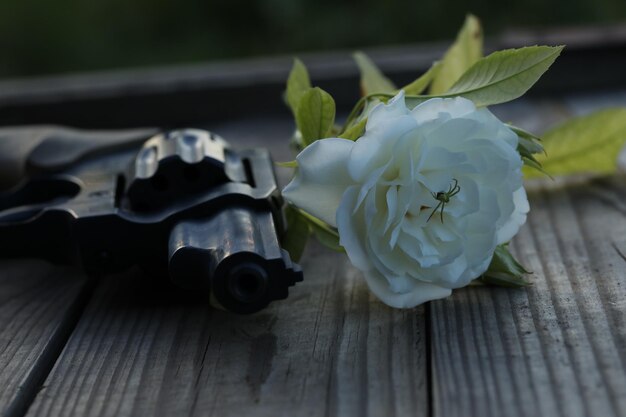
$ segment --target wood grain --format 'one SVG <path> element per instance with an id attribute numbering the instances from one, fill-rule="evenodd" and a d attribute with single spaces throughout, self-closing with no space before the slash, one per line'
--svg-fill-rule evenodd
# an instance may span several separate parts
<path id="1" fill-rule="evenodd" d="M 253 316 L 238 316 L 209 308 L 205 296 L 192 297 L 133 273 L 107 279 L 99 287 L 58 362 L 29 411 L 28 416 L 143 416 L 147 415 L 282 416 L 428 415 L 423 309 L 403 311 L 391 309 L 372 299 L 361 277 L 350 265 L 345 256 L 311 245 L 304 262 L 307 273 L 306 281 L 291 290 L 290 297 Z"/>
<path id="2" fill-rule="evenodd" d="M 84 415 L 89 416 L 201 415 L 230 416 L 304 416 L 428 415 L 424 326 L 424 308 L 400 312 L 386 307 L 371 296 L 360 274 L 350 264 L 345 256 L 311 244 L 304 257 L 305 281 L 290 290 L 289 299 L 271 304 L 269 308 L 252 316 L 238 316 L 209 308 L 206 295 L 191 296 L 161 283 L 155 283 L 136 271 L 102 280 L 63 353 L 29 411 L 28 416 Z M 292 122 L 286 118 L 225 124 L 214 129 L 238 148 L 262 145 L 269 148 L 276 160 L 288 160 L 293 157 L 285 142 L 292 130 Z M 281 168 L 278 180 L 285 185 L 290 172 Z"/>
<path id="3" fill-rule="evenodd" d="M 509 416 L 617 416 L 626 414 L 626 283 L 626 191 L 621 178 L 531 194 L 533 214 L 513 245 L 523 263 L 535 272 L 532 287 L 522 290 L 473 287 L 455 292 L 453 297 L 415 310 L 395 311 L 375 300 L 345 256 L 312 245 L 304 257 L 305 281 L 291 290 L 290 297 L 253 316 L 236 316 L 209 308 L 205 294 L 189 295 L 133 271 L 102 280 L 63 352 L 27 414 L 31 416 L 141 416 L 145 415 L 288 416 L 380 415 Z M 261 145 L 270 149 L 277 161 L 293 158 L 285 142 L 293 127 L 289 119 L 238 120 L 215 128 L 238 148 Z M 562 118 L 568 108 L 545 103 L 553 120 Z M 288 171 L 278 170 L 282 184 L 286 182 Z"/>
<path id="4" fill-rule="evenodd" d="M 81 300 L 85 298 L 88 284 L 82 275 L 71 269 L 54 267 L 40 261 L 30 260 L 0 260 L 0 388 L 0 413 L 5 416 L 11 416 L 23 414 L 54 363 L 71 331 L 72 323 L 76 321 Z"/>
<path id="5" fill-rule="evenodd" d="M 155 68 L 146 68 L 20 79 L 0 80 L 0 125 L 54 124 L 88 128 L 116 128 L 154 126 L 186 126 L 231 119 L 236 115 L 255 114 L 263 117 L 289 114 L 281 98 L 292 61 L 292 56 L 284 56 Z M 586 90 L 590 91 L 611 90 L 625 87 L 624 71 L 626 67 L 625 40 L 626 36 L 623 25 L 608 27 L 604 24 L 596 27 L 577 27 L 573 30 L 542 28 L 535 31 L 513 31 L 488 39 L 486 51 L 538 44 L 556 45 L 567 44 L 567 51 L 529 93 L 553 97 L 554 92 L 569 94 L 574 91 Z M 348 50 L 332 52 L 308 53 L 300 56 L 309 67 L 314 84 L 332 93 L 338 108 L 345 112 L 350 110 L 358 94 L 358 70 Z M 367 53 L 397 85 L 405 85 L 429 68 L 432 62 L 441 58 L 450 43 L 446 42 L 367 49 Z"/>
<path id="6" fill-rule="evenodd" d="M 594 183 L 531 193 L 531 213 L 528 223 L 514 241 L 514 248 L 522 262 L 534 271 L 532 287 L 517 290 L 477 287 L 456 291 L 451 298 L 432 303 L 429 317 L 432 330 L 433 408 L 435 416 L 620 416 L 626 413 L 626 246 L 626 192 L 624 178 L 609 180 L 599 180 Z"/>

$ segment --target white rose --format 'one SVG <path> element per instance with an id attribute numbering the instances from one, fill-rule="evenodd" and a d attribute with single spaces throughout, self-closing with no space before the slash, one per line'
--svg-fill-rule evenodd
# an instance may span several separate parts
<path id="1" fill-rule="evenodd" d="M 464 286 L 487 270 L 497 245 L 510 241 L 525 221 L 529 207 L 522 181 L 522 161 L 517 150 L 518 136 L 485 108 L 477 109 L 471 101 L 462 98 L 429 100 L 409 111 L 405 104 L 404 95 L 401 91 L 395 98 L 374 108 L 369 115 L 365 133 L 357 142 L 335 138 L 316 141 L 298 155 L 298 170 L 294 179 L 283 191 L 284 196 L 295 205 L 338 228 L 340 240 L 354 266 L 363 272 L 370 289 L 385 303 L 394 307 L 412 307 L 424 302 L 450 295 L 452 289 Z M 446 192 L 450 201 L 441 208 Z"/>

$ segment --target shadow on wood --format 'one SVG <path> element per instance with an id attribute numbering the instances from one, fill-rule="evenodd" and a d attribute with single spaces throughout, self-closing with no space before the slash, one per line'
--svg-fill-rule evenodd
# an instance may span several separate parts
<path id="1" fill-rule="evenodd" d="M 525 289 L 512 290 L 499 288 L 475 287 L 457 291 L 450 298 L 432 303 L 432 330 L 435 415 L 448 416 L 621 416 L 626 412 L 626 257 L 626 186 L 623 178 L 613 177 L 565 187 L 534 191 L 530 194 L 531 212 L 527 224 L 512 243 L 521 262 L 535 273 L 531 277 L 533 285 Z"/>
<path id="2" fill-rule="evenodd" d="M 288 300 L 273 303 L 268 309 L 251 316 L 239 316 L 209 308 L 204 295 L 180 297 L 170 289 L 130 273 L 102 280 L 61 357 L 29 411 L 29 415 L 59 414 L 84 415 L 212 415 L 220 416 L 261 415 L 390 415 L 427 414 L 423 310 L 395 311 L 372 299 L 362 279 L 342 254 L 329 253 L 315 245 L 308 249 L 305 282 L 292 289 Z"/>

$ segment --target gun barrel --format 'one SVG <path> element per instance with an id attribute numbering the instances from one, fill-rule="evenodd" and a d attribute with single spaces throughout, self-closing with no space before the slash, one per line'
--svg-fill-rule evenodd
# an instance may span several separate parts
<path id="1" fill-rule="evenodd" d="M 238 206 L 225 209 L 210 218 L 199 220 L 188 220 L 178 223 L 171 232 L 169 242 L 169 271 L 171 279 L 178 285 L 183 287 L 208 290 L 219 304 L 228 310 L 240 313 L 253 313 L 267 306 L 270 301 L 287 298 L 289 287 L 302 280 L 302 273 L 298 265 L 292 263 L 287 253 L 280 248 L 271 211 L 258 211 L 252 208 Z"/>

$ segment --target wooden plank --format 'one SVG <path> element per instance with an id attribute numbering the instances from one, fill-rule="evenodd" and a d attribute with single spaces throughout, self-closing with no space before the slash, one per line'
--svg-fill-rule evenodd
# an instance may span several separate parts
<path id="1" fill-rule="evenodd" d="M 109 415 L 113 416 L 176 415 L 254 416 L 335 415 L 424 415 L 428 413 L 423 309 L 396 312 L 372 298 L 361 276 L 350 264 L 344 254 L 335 253 L 312 244 L 302 261 L 306 280 L 291 289 L 289 299 L 273 303 L 268 309 L 251 316 L 239 316 L 209 308 L 206 294 L 191 296 L 166 285 L 154 283 L 136 271 L 103 280 L 59 360 L 27 415 Z M 242 120 L 213 128 L 239 149 L 260 145 L 270 148 L 276 161 L 293 159 L 287 143 L 294 127 L 289 119 Z M 279 181 L 284 184 L 289 172 L 281 168 Z"/>
<path id="2" fill-rule="evenodd" d="M 361 278 L 342 255 L 329 253 L 313 246 L 305 259 L 306 281 L 292 290 L 291 297 L 252 317 L 240 317 L 207 308 L 205 297 L 191 298 L 131 272 L 103 282 L 61 357 L 28 414 L 33 415 L 143 415 L 147 414 L 276 415 L 384 415 L 429 414 L 429 399 L 425 345 L 424 310 L 392 311 L 371 298 Z M 559 271 L 579 252 L 552 245 L 556 235 L 568 245 L 576 240 L 572 236 L 562 237 L 569 223 L 563 223 L 565 208 L 583 210 L 577 240 L 593 235 L 583 227 L 599 228 L 592 242 L 598 241 L 598 234 L 622 230 L 589 222 L 609 218 L 594 214 L 603 207 L 585 206 L 596 200 L 584 197 L 587 192 L 599 193 L 597 185 L 576 193 L 571 188 L 560 201 L 535 193 L 533 218 L 516 243 L 523 260 L 537 272 L 536 285 L 527 291 L 479 288 L 458 291 L 452 299 L 432 305 L 432 370 L 434 412 L 445 415 L 472 414 L 499 415 L 583 415 L 587 411 L 617 413 L 622 410 L 623 367 L 617 366 L 616 357 L 623 361 L 623 306 L 618 267 L 609 272 L 611 288 L 582 293 Z M 258 118 L 214 127 L 238 148 L 261 145 L 270 148 L 276 160 L 292 159 L 286 143 L 293 127 L 289 120 Z M 586 249 L 590 262 L 618 265 L 615 251 L 595 243 Z M 606 317 L 596 316 L 591 305 L 584 304 L 588 298 L 617 304 Z M 616 341 L 612 348 L 594 345 L 586 332 L 600 339 L 612 331 Z M 615 204 L 621 204 L 620 188 L 611 185 L 607 194 Z M 544 231 L 541 224 L 553 216 L 559 221 Z M 582 383 L 577 380 L 582 375 L 592 378 Z M 562 117 L 561 110 L 554 112 L 554 118 Z M 536 252 L 541 243 L 541 258 Z"/>
<path id="3" fill-rule="evenodd" d="M 78 316 L 81 302 L 85 300 L 88 290 L 88 284 L 82 275 L 71 269 L 55 267 L 40 261 L 30 260 L 2 260 L 0 264 L 0 387 L 0 412 L 4 416 L 24 415 L 23 414 L 60 353 Z"/>
<path id="4" fill-rule="evenodd" d="M 534 271 L 532 287 L 516 290 L 476 287 L 456 291 L 451 298 L 432 303 L 429 320 L 432 331 L 433 408 L 435 416 L 618 416 L 626 414 L 626 224 L 626 189 L 621 178 L 531 193 L 531 213 L 528 223 L 514 240 L 514 248 L 523 263 Z"/>
<path id="5" fill-rule="evenodd" d="M 0 125 L 52 124 L 88 128 L 118 128 L 152 126 L 181 126 L 223 120 L 239 114 L 274 115 L 288 115 L 282 96 L 293 56 L 282 56 L 181 66 L 122 70 L 0 81 Z M 623 74 L 626 67 L 626 32 L 623 25 L 577 28 L 573 31 L 555 29 L 512 33 L 488 40 L 486 51 L 538 44 L 567 44 L 567 48 L 557 62 L 528 94 L 552 97 L 555 92 L 568 93 L 572 91 L 626 88 Z M 351 50 L 305 54 L 301 56 L 309 67 L 315 84 L 332 93 L 340 112 L 349 112 L 358 94 L 358 70 L 351 57 Z M 439 59 L 450 43 L 444 42 L 371 49 L 367 51 L 387 75 L 399 85 L 405 85 L 429 68 L 433 61 Z"/>
<path id="6" fill-rule="evenodd" d="M 423 309 L 403 311 L 391 309 L 372 299 L 360 274 L 355 271 L 343 255 L 311 245 L 305 259 L 306 280 L 291 290 L 290 297 L 253 316 L 239 316 L 209 308 L 206 296 L 191 297 L 134 272 L 106 280 L 100 285 L 58 362 L 29 411 L 28 416 L 60 415 L 103 416 L 188 415 L 241 416 L 424 415 L 428 413 L 425 366 Z"/>

